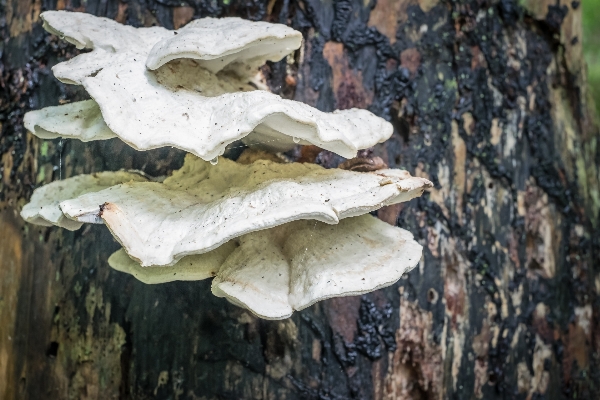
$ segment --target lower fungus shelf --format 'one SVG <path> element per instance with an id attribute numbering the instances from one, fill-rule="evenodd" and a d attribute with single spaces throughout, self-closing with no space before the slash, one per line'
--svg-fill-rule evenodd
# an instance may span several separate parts
<path id="1" fill-rule="evenodd" d="M 369 213 L 385 205 L 407 201 L 422 194 L 432 184 L 424 179 L 410 176 L 406 171 L 388 169 L 365 173 L 334 169 L 325 169 L 317 165 L 296 163 L 280 164 L 265 160 L 260 160 L 244 165 L 225 159 L 214 165 L 188 154 L 182 168 L 161 183 L 157 182 L 126 183 L 101 191 L 82 195 L 60 203 L 61 210 L 67 217 L 77 221 L 87 220 L 92 216 L 99 216 L 130 255 L 144 266 L 159 265 L 173 265 L 185 255 L 205 253 L 237 237 L 256 231 L 267 229 L 296 220 L 317 220 L 334 225 L 343 219 Z"/>
<path id="2" fill-rule="evenodd" d="M 122 249 L 113 254 L 109 259 L 110 266 L 117 270 L 130 274 L 145 283 L 156 284 L 179 280 L 185 281 L 206 279 L 214 276 L 212 291 L 217 297 L 224 297 L 234 304 L 246 308 L 261 318 L 270 319 L 281 319 L 289 317 L 294 311 L 302 309 L 327 298 L 362 294 L 393 284 L 406 272 L 415 267 L 421 258 L 422 248 L 407 231 L 387 224 L 369 215 L 342 220 L 336 225 L 304 220 L 292 222 L 273 228 L 247 234 L 229 242 L 205 254 L 186 256 L 174 265 L 166 267 L 160 266 L 143 267 Z"/>
<path id="3" fill-rule="evenodd" d="M 104 223 L 124 248 L 110 257 L 109 264 L 115 269 L 129 273 L 145 283 L 159 283 L 177 280 L 199 280 L 213 277 L 212 292 L 266 319 L 281 319 L 318 301 L 332 297 L 362 294 L 392 284 L 419 262 L 422 249 L 409 232 L 389 225 L 367 214 L 383 205 L 407 201 L 420 195 L 431 183 L 425 179 L 411 177 L 407 171 L 387 169 L 364 173 L 335 169 L 325 169 L 313 164 L 290 163 L 283 164 L 263 159 L 241 164 L 223 158 L 216 166 L 188 154 L 183 167 L 161 182 L 152 180 L 140 173 L 120 171 L 78 176 L 51 183 L 35 191 L 31 203 L 23 207 L 22 216 L 30 222 L 47 225 L 54 224 L 76 230 L 83 222 Z"/>

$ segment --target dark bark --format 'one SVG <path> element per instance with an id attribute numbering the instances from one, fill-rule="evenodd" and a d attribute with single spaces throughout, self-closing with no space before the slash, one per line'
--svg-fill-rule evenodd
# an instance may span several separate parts
<path id="1" fill-rule="evenodd" d="M 334 0 L 189 0 L 185 2 L 166 0 L 70 0 L 0 1 L 1 57 L 0 148 L 0 399 L 347 399 L 467 399 L 600 398 L 600 313 L 599 174 L 598 129 L 589 110 L 582 57 L 579 1 L 461 0 Z M 41 30 L 38 12 L 53 9 L 85 11 L 137 26 L 179 27 L 195 17 L 231 15 L 286 23 L 305 33 L 305 45 L 294 57 L 263 68 L 273 91 L 328 111 L 353 107 L 367 108 L 395 124 L 394 138 L 372 150 L 392 167 L 401 167 L 435 182 L 434 191 L 407 204 L 379 210 L 379 218 L 410 230 L 425 247 L 421 265 L 394 286 L 365 296 L 326 300 L 283 321 L 263 321 L 211 294 L 209 281 L 145 285 L 108 267 L 106 259 L 118 246 L 103 226 L 88 226 L 76 232 L 26 225 L 17 214 L 36 186 L 76 174 L 123 168 L 138 168 L 154 175 L 165 174 L 182 164 L 183 154 L 171 148 L 139 153 L 116 140 L 99 143 L 37 139 L 25 132 L 21 122 L 26 111 L 86 97 L 80 88 L 60 84 L 51 74 L 51 66 L 76 54 L 76 50 Z M 307 147 L 293 156 L 334 168 L 342 158 Z"/>

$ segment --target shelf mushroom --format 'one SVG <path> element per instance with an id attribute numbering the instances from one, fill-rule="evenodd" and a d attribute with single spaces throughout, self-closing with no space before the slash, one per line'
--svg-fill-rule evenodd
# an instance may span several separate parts
<path id="1" fill-rule="evenodd" d="M 138 28 L 122 25 L 112 20 L 81 13 L 61 11 L 48 11 L 41 14 L 45 29 L 82 48 L 90 48 L 92 52 L 81 54 L 52 68 L 55 76 L 64 83 L 82 85 L 93 100 L 30 112 L 25 115 L 25 127 L 42 138 L 59 137 L 79 138 L 87 141 L 117 136 L 137 150 L 145 150 L 170 145 L 211 161 L 221 155 L 229 144 L 241 139 L 280 151 L 291 149 L 296 143 L 313 144 L 347 158 L 355 157 L 358 150 L 368 148 L 389 138 L 394 130 L 389 123 L 366 110 L 354 109 L 325 113 L 300 102 L 284 99 L 265 90 L 255 90 L 252 76 L 266 60 L 276 61 L 300 47 L 302 38 L 300 33 L 284 25 L 247 21 L 239 18 L 199 19 L 174 32 L 160 27 Z"/>
<path id="2" fill-rule="evenodd" d="M 271 228 L 295 220 L 310 219 L 336 225 L 341 219 L 368 213 L 386 205 L 407 201 L 422 194 L 423 190 L 432 185 L 427 179 L 412 177 L 405 171 L 387 169 L 366 173 L 324 168 L 317 165 L 296 163 L 280 164 L 261 159 L 245 166 L 227 159 L 214 165 L 188 154 L 183 167 L 162 183 L 152 182 L 129 182 L 60 202 L 60 207 L 67 217 L 76 221 L 103 221 L 130 255 L 144 266 L 159 265 L 172 265 L 186 255 L 206 253 L 232 239 L 253 231 Z"/>
<path id="3" fill-rule="evenodd" d="M 109 258 L 109 264 L 115 269 L 131 274 L 145 283 L 161 283 L 177 280 L 197 280 L 213 277 L 212 292 L 219 297 L 225 297 L 231 302 L 247 309 L 262 318 L 271 319 L 287 318 L 295 311 L 300 310 L 327 298 L 362 294 L 393 284 L 406 272 L 410 271 L 420 261 L 422 248 L 406 230 L 394 227 L 368 214 L 343 220 L 337 226 L 309 220 L 291 222 L 277 227 L 248 234 L 232 240 L 206 254 L 184 257 L 172 267 L 142 267 L 120 249 Z"/>
<path id="4" fill-rule="evenodd" d="M 394 128 L 389 123 L 367 111 L 355 109 L 326 113 L 260 89 L 253 75 L 266 60 L 277 61 L 301 46 L 301 34 L 284 25 L 245 21 L 239 18 L 199 19 L 174 32 L 158 27 L 138 29 L 86 14 L 54 11 L 42 13 L 45 29 L 89 52 L 54 66 L 55 77 L 65 83 L 82 85 L 93 99 L 26 113 L 24 124 L 29 131 L 42 138 L 69 137 L 87 141 L 118 137 L 139 151 L 170 145 L 188 151 L 183 167 L 161 182 L 136 171 L 120 171 L 76 176 L 38 188 L 20 215 L 33 224 L 61 226 L 73 230 L 85 223 L 104 223 L 123 248 L 109 257 L 109 265 L 146 283 L 161 283 L 177 280 L 198 280 L 213 277 L 212 292 L 267 319 L 282 319 L 325 298 L 361 294 L 392 284 L 419 262 L 422 249 L 409 232 L 389 225 L 367 214 L 387 205 L 408 201 L 433 185 L 428 180 L 412 176 L 406 171 L 385 168 L 349 161 L 350 170 L 324 168 L 315 164 L 281 163 L 265 159 L 215 160 L 235 140 L 255 141 L 272 150 L 284 150 L 299 144 L 313 144 L 347 158 L 390 137 Z"/>
<path id="5" fill-rule="evenodd" d="M 32 208 L 52 209 L 55 214 L 62 211 L 60 218 L 54 217 L 51 221 L 69 221 L 73 224 L 105 222 L 115 237 L 125 247 L 109 257 L 109 264 L 115 269 L 126 272 L 147 283 L 161 283 L 177 280 L 199 280 L 213 277 L 212 292 L 267 319 L 287 318 L 296 310 L 301 310 L 322 299 L 364 293 L 392 284 L 418 263 L 422 249 L 409 232 L 389 225 L 369 215 L 362 215 L 383 205 L 409 200 L 421 194 L 431 184 L 426 179 L 412 177 L 405 171 L 384 170 L 368 173 L 323 168 L 313 164 L 278 164 L 271 161 L 259 160 L 247 165 L 228 160 L 216 166 L 188 154 L 183 167 L 162 183 L 148 181 L 131 172 L 103 173 L 104 181 L 117 183 L 105 189 L 98 181 L 98 175 L 82 175 L 52 183 L 34 191 L 33 201 L 24 208 L 22 216 L 37 224 L 37 219 L 28 217 Z"/>
<path id="6" fill-rule="evenodd" d="M 79 219 L 79 221 L 68 218 L 63 214 L 59 206 L 60 202 L 85 194 L 99 191 L 126 182 L 145 182 L 149 179 L 142 173 L 138 171 L 119 171 L 113 172 L 109 171 L 86 175 L 81 175 L 67 179 L 50 183 L 35 190 L 28 204 L 24 206 L 21 212 L 22 218 L 28 222 L 38 225 L 47 226 L 55 225 L 70 230 L 77 230 L 86 222 L 94 222 L 93 219 L 98 217 L 91 216 L 92 220 Z"/>

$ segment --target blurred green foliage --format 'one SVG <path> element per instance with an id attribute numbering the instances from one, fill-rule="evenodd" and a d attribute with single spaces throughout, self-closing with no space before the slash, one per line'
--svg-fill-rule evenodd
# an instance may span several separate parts
<path id="1" fill-rule="evenodd" d="M 597 111 L 600 112 L 600 0 L 586 0 L 581 2 L 583 9 L 583 29 L 584 33 L 583 42 L 585 59 L 588 66 L 588 82 L 591 93 L 594 99 Z"/>

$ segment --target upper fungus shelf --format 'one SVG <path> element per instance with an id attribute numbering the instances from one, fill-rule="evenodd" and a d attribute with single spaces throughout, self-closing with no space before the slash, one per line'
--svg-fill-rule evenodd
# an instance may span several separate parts
<path id="1" fill-rule="evenodd" d="M 393 132 L 391 124 L 366 110 L 352 109 L 326 113 L 302 103 L 282 98 L 265 90 L 256 90 L 253 77 L 267 60 L 278 61 L 301 45 L 300 33 L 284 25 L 248 21 L 237 18 L 209 19 L 196 20 L 175 32 L 160 27 L 136 28 L 87 14 L 61 11 L 49 11 L 42 14 L 45 29 L 78 46 L 92 50 L 53 67 L 54 76 L 65 83 L 82 85 L 93 99 L 83 104 L 69 104 L 31 112 L 26 115 L 26 126 L 33 133 L 43 138 L 64 137 L 99 140 L 117 136 L 137 150 L 146 150 L 166 146 L 179 148 L 206 160 L 220 156 L 232 142 L 245 138 L 280 151 L 292 148 L 298 143 L 313 144 L 347 158 L 356 156 L 357 151 L 387 140 Z"/>

